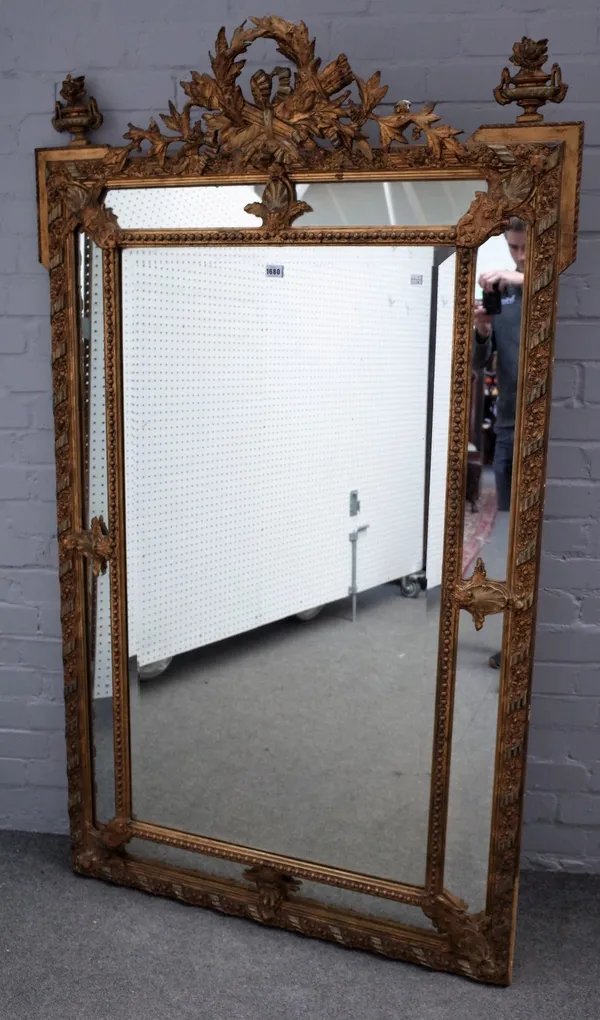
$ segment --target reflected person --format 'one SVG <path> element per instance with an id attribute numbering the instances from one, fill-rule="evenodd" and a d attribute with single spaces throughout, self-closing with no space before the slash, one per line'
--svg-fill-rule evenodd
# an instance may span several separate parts
<path id="1" fill-rule="evenodd" d="M 526 227 L 522 220 L 512 217 L 505 234 L 509 250 L 516 266 L 515 270 L 494 270 L 483 273 L 478 281 L 484 293 L 484 300 L 476 302 L 474 315 L 475 337 L 473 348 L 473 369 L 484 369 L 495 352 L 498 390 L 495 429 L 495 446 L 493 464 L 498 512 L 508 512 L 510 508 L 520 343 L 523 287 L 526 250 Z M 502 655 L 498 652 L 490 658 L 489 663 L 493 668 L 500 668 Z M 498 304 L 494 308 L 494 297 Z"/>

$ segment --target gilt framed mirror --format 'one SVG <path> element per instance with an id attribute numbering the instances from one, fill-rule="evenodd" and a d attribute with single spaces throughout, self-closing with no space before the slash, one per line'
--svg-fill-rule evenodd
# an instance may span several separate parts
<path id="1" fill-rule="evenodd" d="M 494 93 L 499 103 L 521 107 L 515 124 L 483 127 L 466 140 L 428 105 L 415 111 L 407 99 L 390 104 L 378 73 L 362 81 L 344 55 L 322 68 L 306 26 L 268 15 L 218 35 L 209 73 L 193 72 L 182 84 L 186 102 L 142 129 L 129 124 L 123 146 L 94 145 L 88 138 L 103 119 L 82 78 L 66 78 L 52 123 L 72 136 L 67 146 L 37 151 L 40 258 L 49 269 L 70 820 L 76 872 L 303 934 L 495 984 L 508 984 L 512 968 L 521 822 L 558 278 L 575 257 L 582 126 L 544 122 L 541 108 L 567 93 L 557 65 L 546 72 L 547 44 L 521 40 Z M 284 64 L 244 78 L 244 54 L 256 39 L 271 39 Z"/>

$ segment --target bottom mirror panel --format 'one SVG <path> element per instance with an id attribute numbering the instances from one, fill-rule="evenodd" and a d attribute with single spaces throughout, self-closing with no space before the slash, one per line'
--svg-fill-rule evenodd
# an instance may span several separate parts
<path id="1" fill-rule="evenodd" d="M 433 925 L 418 906 L 384 899 L 333 886 L 302 880 L 293 895 L 298 897 L 341 909 L 354 911 L 365 916 L 434 931 Z M 158 862 L 211 876 L 230 879 L 248 884 L 248 880 L 243 874 L 248 870 L 247 866 L 217 858 L 213 858 L 161 844 L 135 838 L 127 846 L 127 852 L 138 858 L 153 863 Z"/>

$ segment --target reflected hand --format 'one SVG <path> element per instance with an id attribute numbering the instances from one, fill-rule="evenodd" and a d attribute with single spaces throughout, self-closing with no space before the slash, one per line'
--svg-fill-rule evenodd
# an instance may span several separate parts
<path id="1" fill-rule="evenodd" d="M 474 325 L 477 332 L 480 336 L 487 339 L 491 335 L 492 329 L 492 318 L 484 309 L 481 301 L 477 301 L 474 310 Z"/>
<path id="2" fill-rule="evenodd" d="M 481 274 L 478 281 L 480 287 L 487 292 L 492 291 L 497 284 L 500 290 L 505 290 L 511 287 L 522 287 L 524 280 L 524 274 L 515 270 L 493 270 Z"/>

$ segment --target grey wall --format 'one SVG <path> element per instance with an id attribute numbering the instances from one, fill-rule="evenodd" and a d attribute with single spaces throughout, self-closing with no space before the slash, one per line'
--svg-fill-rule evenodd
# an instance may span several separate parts
<path id="1" fill-rule="evenodd" d="M 539 1 L 427 0 L 280 0 L 273 6 L 278 14 L 307 21 L 324 59 L 346 51 L 357 73 L 364 77 L 381 67 L 392 99 L 441 100 L 438 111 L 446 122 L 472 132 L 480 123 L 514 120 L 515 110 L 498 108 L 491 95 L 514 42 L 524 34 L 549 37 L 552 57 L 560 60 L 570 91 L 567 103 L 548 112 L 551 119 L 586 119 L 588 148 L 584 165 L 580 252 L 577 264 L 562 280 L 544 545 L 526 817 L 525 861 L 536 866 L 600 871 L 600 351 L 600 57 L 598 0 L 574 0 L 568 11 L 557 0 L 545 11 Z M 67 71 L 83 72 L 106 117 L 97 140 L 117 143 L 129 120 L 142 125 L 178 95 L 177 81 L 192 68 L 207 70 L 207 53 L 223 21 L 230 29 L 248 15 L 266 13 L 248 0 L 170 0 L 95 0 L 79 5 L 60 0 L 17 0 L 0 14 L 0 313 L 2 317 L 0 383 L 0 827 L 64 832 L 67 826 L 54 482 L 47 274 L 37 263 L 33 148 L 60 143 L 49 122 L 56 88 Z M 273 45 L 258 43 L 251 57 L 272 66 L 276 61 Z"/>

